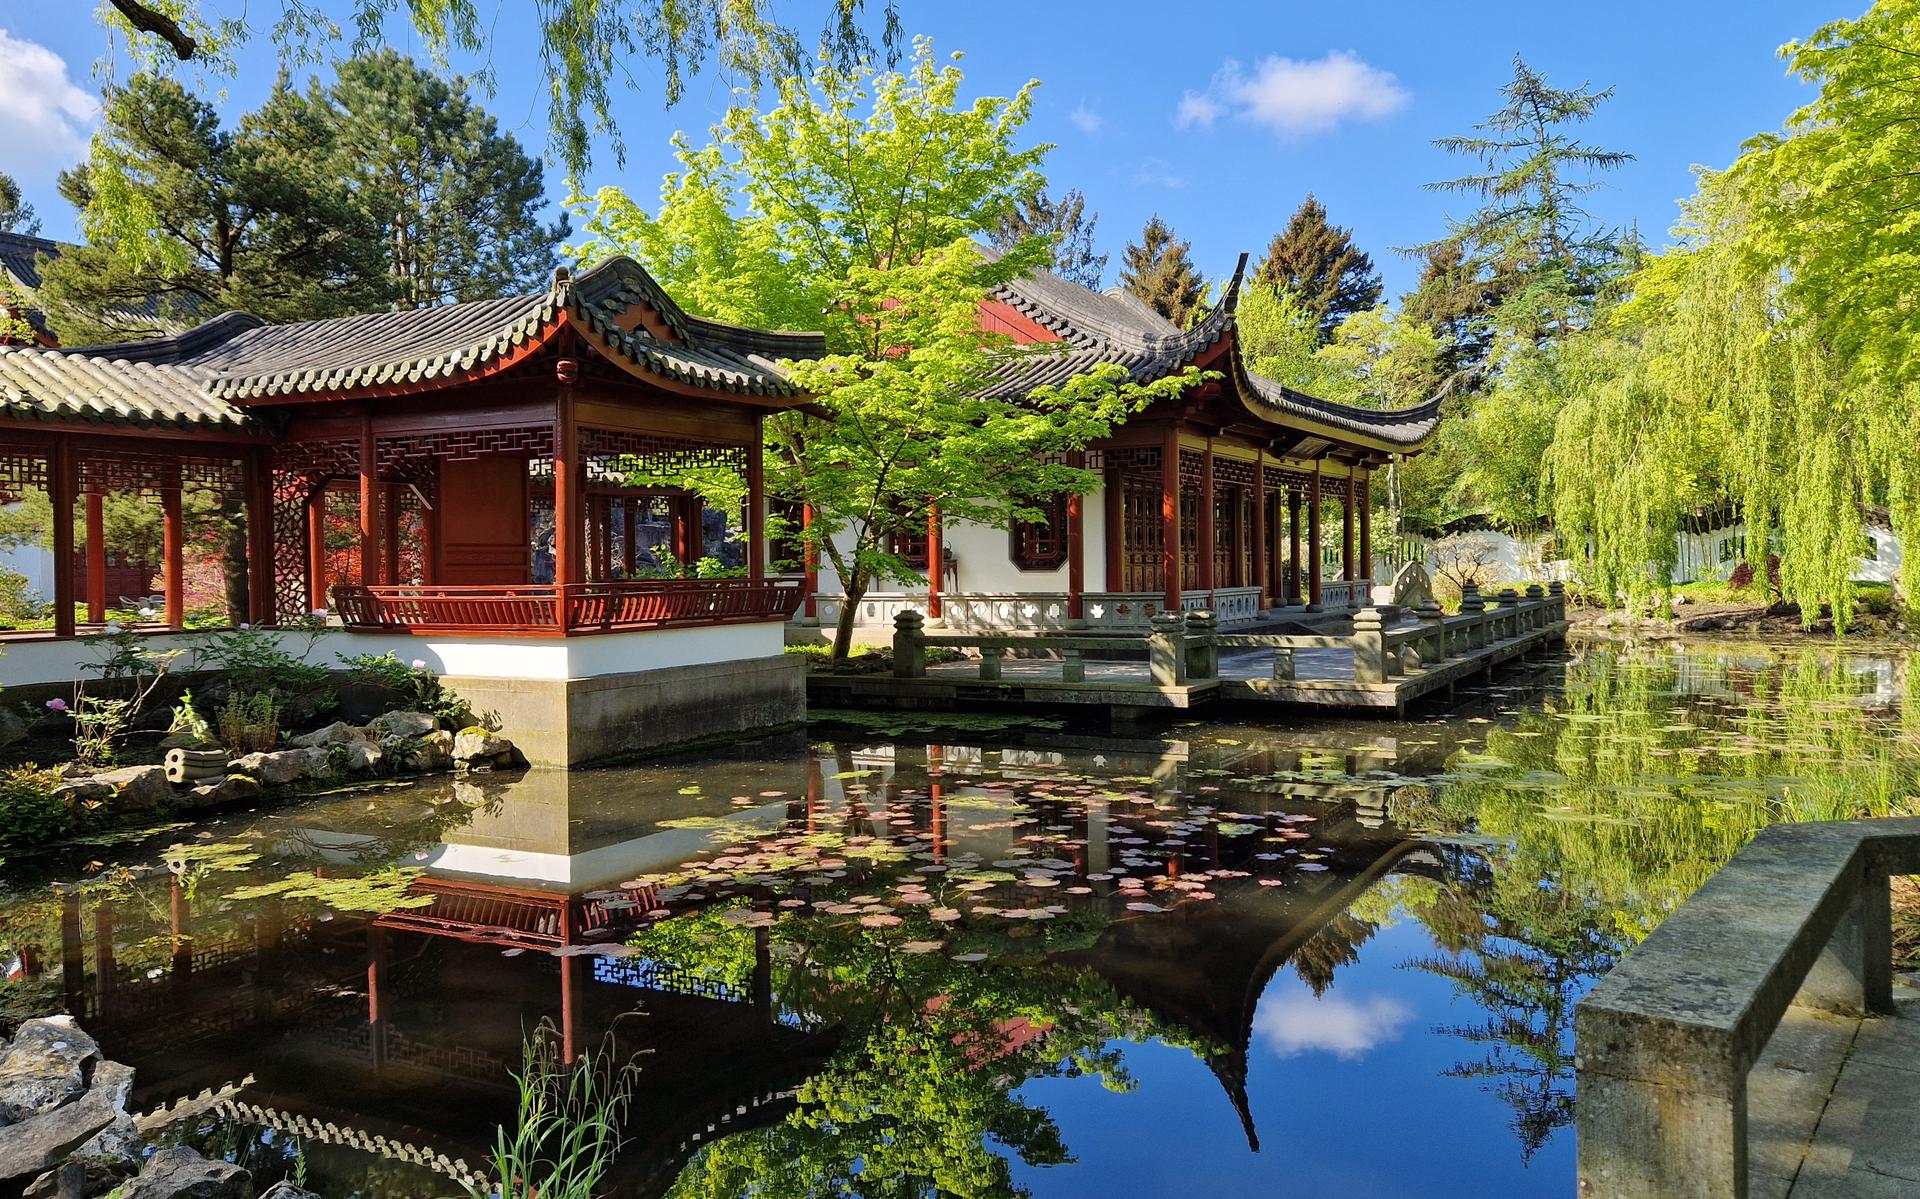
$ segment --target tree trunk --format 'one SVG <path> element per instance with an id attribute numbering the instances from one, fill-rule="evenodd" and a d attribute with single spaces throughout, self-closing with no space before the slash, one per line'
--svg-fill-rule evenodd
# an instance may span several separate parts
<path id="1" fill-rule="evenodd" d="M 867 589 L 866 580 L 843 581 L 843 597 L 837 618 L 831 656 L 831 662 L 836 666 L 846 661 L 850 652 L 851 640 L 858 607 Z"/>

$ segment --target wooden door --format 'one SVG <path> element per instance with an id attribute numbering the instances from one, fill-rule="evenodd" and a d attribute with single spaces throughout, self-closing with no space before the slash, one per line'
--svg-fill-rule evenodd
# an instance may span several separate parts
<path id="1" fill-rule="evenodd" d="M 1122 485 L 1123 571 L 1122 590 L 1130 592 L 1158 592 L 1163 584 L 1161 504 L 1161 489 L 1157 476 L 1130 473 L 1121 476 Z"/>
<path id="2" fill-rule="evenodd" d="M 440 582 L 449 585 L 524 585 L 530 582 L 530 548 L 527 458 L 513 455 L 485 455 L 470 461 L 442 461 L 439 475 Z"/>

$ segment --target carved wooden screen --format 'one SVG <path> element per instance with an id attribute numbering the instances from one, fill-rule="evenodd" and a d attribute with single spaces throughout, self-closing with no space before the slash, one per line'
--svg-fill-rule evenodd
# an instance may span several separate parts
<path id="1" fill-rule="evenodd" d="M 1122 496 L 1122 525 L 1124 536 L 1122 559 L 1122 589 L 1132 592 L 1157 592 L 1163 587 L 1162 558 L 1161 488 L 1157 476 L 1129 473 L 1121 476 Z"/>
<path id="2" fill-rule="evenodd" d="M 1215 586 L 1239 586 L 1235 562 L 1235 548 L 1238 543 L 1239 490 L 1235 488 L 1217 488 L 1214 497 L 1214 558 L 1213 577 Z"/>

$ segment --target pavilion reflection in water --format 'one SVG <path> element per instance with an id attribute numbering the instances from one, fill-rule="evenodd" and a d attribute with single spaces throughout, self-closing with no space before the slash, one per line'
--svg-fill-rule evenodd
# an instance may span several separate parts
<path id="1" fill-rule="evenodd" d="M 523 1037 L 544 1019 L 559 1029 L 569 1059 L 611 1037 L 621 1053 L 645 1052 L 614 1195 L 662 1193 L 705 1142 L 779 1121 L 795 1108 L 797 1088 L 836 1052 L 840 1031 L 814 1013 L 790 1010 L 773 989 L 768 930 L 757 928 L 751 980 L 733 985 L 633 955 L 622 942 L 637 929 L 708 903 L 637 884 L 731 842 L 734 829 L 658 828 L 656 822 L 712 809 L 712 798 L 666 794 L 637 806 L 630 774 L 540 772 L 467 790 L 468 819 L 400 863 L 426 868 L 411 888 L 433 902 L 369 917 L 285 917 L 280 900 L 259 901 L 238 938 L 196 939 L 191 888 L 170 879 L 169 967 L 135 977 L 114 963 L 115 904 L 69 895 L 61 925 L 66 1002 L 112 1057 L 136 1068 L 133 1107 L 149 1126 L 200 1112 L 319 1143 L 346 1145 L 462 1180 L 483 1167 L 496 1125 L 513 1122 Z M 1315 814 L 1324 872 L 1288 874 L 1285 887 L 1259 885 L 1279 868 L 1251 859 L 1260 839 L 1197 836 L 1166 859 L 1167 874 L 1235 867 L 1249 875 L 1210 883 L 1219 898 L 1145 916 L 1126 911 L 1123 895 L 1061 895 L 1059 899 L 1106 922 L 1094 944 L 1058 955 L 1060 966 L 1089 968 L 1160 1024 L 1190 1032 L 1257 1148 L 1245 1093 L 1254 1008 L 1273 976 L 1386 872 L 1437 873 L 1439 861 L 1387 818 L 1370 787 L 1343 803 L 1274 788 L 1219 797 L 1277 829 L 1288 814 Z M 891 749 L 814 751 L 758 777 L 777 795 L 734 810 L 727 824 L 866 835 L 926 845 L 938 857 L 1004 858 L 1017 834 L 961 801 L 992 780 L 1059 777 L 1061 754 L 932 745 L 921 762 L 900 763 Z M 1114 845 L 1158 811 L 1084 802 L 1059 813 L 1073 824 L 1075 880 L 1103 872 L 1122 851 Z M 367 863 L 391 852 L 376 834 L 293 818 L 274 851 L 287 859 Z M 1193 763 L 1177 747 L 1104 754 L 1112 778 L 1152 779 L 1155 792 L 1191 792 Z M 1378 745 L 1338 752 L 1379 757 Z"/>

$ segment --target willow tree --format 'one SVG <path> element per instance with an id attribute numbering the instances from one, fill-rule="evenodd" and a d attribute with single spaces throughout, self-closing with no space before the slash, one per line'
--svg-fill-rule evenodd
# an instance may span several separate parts
<path id="1" fill-rule="evenodd" d="M 1859 20 L 1836 22 L 1783 50 L 1793 72 L 1818 90 L 1814 101 L 1792 114 L 1782 131 L 1755 138 L 1727 173 L 1704 175 L 1681 230 L 1681 247 L 1653 261 L 1633 279 L 1634 296 L 1648 295 L 1662 329 L 1633 385 L 1662 399 L 1633 415 L 1602 387 L 1581 396 L 1557 446 L 1559 506 L 1565 516 L 1587 520 L 1595 559 L 1630 563 L 1634 544 L 1662 535 L 1687 485 L 1658 444 L 1684 445 L 1682 426 L 1706 430 L 1721 450 L 1718 487 L 1746 521 L 1746 559 L 1761 571 L 1770 553 L 1779 553 L 1781 589 L 1810 625 L 1828 607 L 1837 628 L 1847 627 L 1856 598 L 1851 576 L 1863 544 L 1862 507 L 1884 503 L 1897 533 L 1920 528 L 1913 432 L 1920 419 L 1920 320 L 1911 303 L 1913 238 L 1920 232 L 1920 180 L 1908 168 L 1920 151 L 1920 132 L 1905 84 L 1920 46 L 1920 0 L 1884 0 Z M 1582 429 L 1606 420 L 1611 407 L 1613 436 L 1576 443 Z"/>
<path id="2" fill-rule="evenodd" d="M 1003 356 L 1023 352 L 979 327 L 978 308 L 997 285 L 1051 261 L 1051 238 L 1034 234 L 994 257 L 979 248 L 1021 200 L 1039 188 L 1042 148 L 1021 145 L 1034 84 L 1010 96 L 961 101 L 962 72 L 920 39 L 908 70 L 822 64 L 812 77 L 783 80 L 778 103 L 760 115 L 736 109 L 716 129 L 710 146 L 679 148 L 680 170 L 667 177 L 657 210 L 649 212 L 616 187 L 573 200 L 590 241 L 579 249 L 587 261 L 624 251 L 642 260 L 680 301 L 703 315 L 761 327 L 822 327 L 830 353 L 789 369 L 814 402 L 768 421 L 770 491 L 813 514 L 798 540 L 832 565 L 846 596 L 833 644 L 836 660 L 849 652 L 857 603 L 877 581 L 921 581 L 895 548 L 903 537 L 925 535 L 930 518 L 993 525 L 1042 517 L 1039 505 L 1053 495 L 1091 490 L 1096 477 L 1067 464 L 1068 457 L 1156 396 L 1172 396 L 1198 379 L 1192 372 L 1136 387 L 1118 367 L 1089 373 L 1027 396 L 1002 397 L 992 387 Z"/>
<path id="3" fill-rule="evenodd" d="M 868 0 L 824 0 L 809 4 L 781 4 L 774 0 L 542 0 L 531 6 L 536 32 L 533 47 L 550 82 L 549 125 L 551 152 L 576 177 L 590 164 L 593 138 L 607 137 L 618 160 L 624 157 L 610 80 L 626 79 L 635 89 L 654 81 L 665 104 L 674 105 L 701 70 L 713 65 L 732 83 L 753 89 L 768 81 L 805 73 L 813 47 L 791 15 L 797 7 L 823 23 L 816 45 L 828 59 L 845 69 L 874 50 L 867 28 Z M 210 0 L 107 0 L 99 6 L 103 21 L 135 62 L 152 71 L 191 61 L 216 74 L 235 74 L 237 53 L 258 31 L 247 18 L 224 15 Z M 389 19 L 404 18 L 412 41 L 437 61 L 456 51 L 486 58 L 498 33 L 493 9 L 477 0 L 352 0 L 336 9 L 354 30 L 353 51 L 373 49 Z M 342 25 L 310 0 L 278 0 L 278 18 L 268 27 L 282 63 L 323 61 L 343 39 Z M 891 59 L 902 38 L 895 0 L 880 0 L 881 41 Z M 657 81 L 628 62 L 637 55 L 655 60 Z"/>

